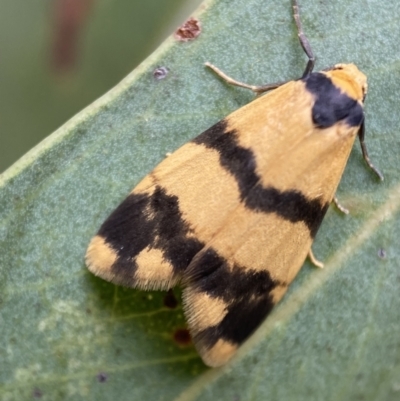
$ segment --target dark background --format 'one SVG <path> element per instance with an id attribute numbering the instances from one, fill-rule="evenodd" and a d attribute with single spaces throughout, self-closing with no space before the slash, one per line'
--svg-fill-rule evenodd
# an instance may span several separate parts
<path id="1" fill-rule="evenodd" d="M 0 173 L 41 140 L 55 130 L 71 117 L 119 82 L 162 42 L 199 4 L 200 0 L 46 0 L 39 1 L 4 0 L 0 7 Z"/>

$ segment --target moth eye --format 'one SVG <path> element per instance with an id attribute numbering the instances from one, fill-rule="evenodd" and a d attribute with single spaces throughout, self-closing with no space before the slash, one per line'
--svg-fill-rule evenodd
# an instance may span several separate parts
<path id="1" fill-rule="evenodd" d="M 363 85 L 362 87 L 363 97 L 363 102 L 365 101 L 367 94 L 367 85 Z"/>

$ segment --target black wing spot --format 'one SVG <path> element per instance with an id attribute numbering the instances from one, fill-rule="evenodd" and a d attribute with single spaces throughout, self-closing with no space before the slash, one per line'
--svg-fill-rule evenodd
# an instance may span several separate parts
<path id="1" fill-rule="evenodd" d="M 199 259 L 193 261 L 193 265 L 187 273 L 190 290 L 204 292 L 215 298 L 221 298 L 228 306 L 228 311 L 225 317 L 218 325 L 210 327 L 194 334 L 194 338 L 204 346 L 210 348 L 221 338 L 236 344 L 240 344 L 249 337 L 266 317 L 273 308 L 274 304 L 271 291 L 281 283 L 273 280 L 267 270 L 260 271 L 250 270 L 240 266 L 229 267 L 227 261 L 210 247 L 199 255 Z"/>
<path id="2" fill-rule="evenodd" d="M 189 264 L 195 254 L 203 248 L 204 244 L 189 235 L 191 231 L 188 223 L 184 220 L 180 211 L 178 197 L 170 195 L 161 187 L 157 186 L 152 194 L 132 194 L 127 197 L 102 225 L 98 234 L 118 253 L 118 259 L 112 268 L 117 277 L 125 277 L 125 284 L 132 283 L 134 273 L 137 267 L 134 260 L 139 253 L 147 247 L 159 249 L 163 252 L 164 258 L 171 263 L 177 274 L 181 273 Z"/>

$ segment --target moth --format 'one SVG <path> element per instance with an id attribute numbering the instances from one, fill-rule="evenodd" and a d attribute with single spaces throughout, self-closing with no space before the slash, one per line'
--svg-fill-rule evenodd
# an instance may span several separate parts
<path id="1" fill-rule="evenodd" d="M 356 137 L 359 138 L 364 159 L 379 178 L 384 178 L 370 161 L 364 141 L 364 115 L 363 104 L 367 91 L 367 78 L 354 64 L 339 64 L 320 72 L 313 72 L 315 58 L 301 25 L 297 0 L 293 0 L 294 17 L 300 43 L 309 59 L 301 79 L 262 86 L 252 86 L 234 80 L 211 64 L 206 64 L 230 84 L 247 88 L 258 94 L 267 93 L 234 112 L 177 150 L 163 161 L 139 183 L 103 224 L 97 234 L 91 241 L 86 254 L 86 263 L 91 272 L 115 284 L 147 290 L 152 289 L 166 290 L 180 283 L 183 287 L 183 306 L 193 341 L 204 362 L 213 367 L 226 363 L 241 345 L 263 321 L 284 294 L 309 254 L 314 264 L 321 265 L 312 255 L 311 246 L 330 203 L 335 200 L 335 193 Z"/>

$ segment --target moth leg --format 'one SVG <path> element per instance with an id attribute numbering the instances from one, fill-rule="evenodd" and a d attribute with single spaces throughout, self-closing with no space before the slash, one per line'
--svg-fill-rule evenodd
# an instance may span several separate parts
<path id="1" fill-rule="evenodd" d="M 302 78 L 304 78 L 311 74 L 314 67 L 315 61 L 315 57 L 312 50 L 308 39 L 305 34 L 303 30 L 301 21 L 300 16 L 300 11 L 299 7 L 298 0 L 293 0 L 293 15 L 296 25 L 298 38 L 301 45 L 309 60 L 308 61 L 304 72 Z"/>
<path id="2" fill-rule="evenodd" d="M 340 203 L 337 197 L 335 196 L 332 201 L 333 201 L 333 202 L 338 209 L 339 210 L 343 213 L 347 215 L 348 213 L 349 215 L 349 210 L 342 205 Z"/>
<path id="3" fill-rule="evenodd" d="M 219 76 L 223 79 L 229 84 L 240 87 L 246 88 L 251 90 L 257 94 L 259 94 L 270 90 L 275 89 L 282 85 L 286 83 L 288 81 L 279 82 L 260 86 L 250 85 L 237 81 L 227 75 L 214 65 L 206 61 L 205 65 L 211 69 Z"/>
<path id="4" fill-rule="evenodd" d="M 324 264 L 315 257 L 311 248 L 310 249 L 308 253 L 308 256 L 310 260 L 313 265 L 319 268 L 323 268 L 324 266 Z"/>
<path id="5" fill-rule="evenodd" d="M 384 179 L 383 174 L 374 166 L 370 160 L 364 140 L 365 134 L 365 122 L 363 121 L 358 132 L 358 135 L 364 160 L 365 160 L 369 167 L 374 171 L 381 181 L 385 180 Z"/>

